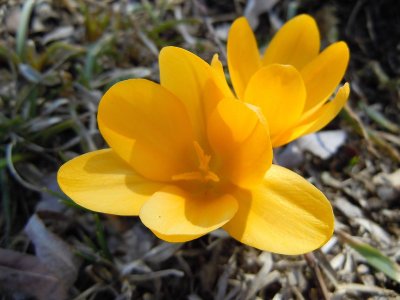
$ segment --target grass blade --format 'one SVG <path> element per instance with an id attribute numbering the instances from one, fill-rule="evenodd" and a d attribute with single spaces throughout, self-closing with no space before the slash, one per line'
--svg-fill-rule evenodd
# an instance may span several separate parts
<path id="1" fill-rule="evenodd" d="M 337 231 L 340 238 L 364 257 L 367 263 L 372 266 L 378 270 L 383 272 L 389 277 L 398 282 L 400 282 L 400 266 L 388 257 L 382 253 L 377 249 L 365 243 L 359 241 L 342 231 Z"/>
<path id="2" fill-rule="evenodd" d="M 18 29 L 17 33 L 16 50 L 17 54 L 21 60 L 22 61 L 24 61 L 25 57 L 26 43 L 27 34 L 30 18 L 36 0 L 27 0 L 23 6 L 21 17 L 21 20 Z"/>

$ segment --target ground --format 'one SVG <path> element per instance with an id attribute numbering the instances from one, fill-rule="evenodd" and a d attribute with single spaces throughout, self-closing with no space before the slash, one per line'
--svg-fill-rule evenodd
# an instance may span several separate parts
<path id="1" fill-rule="evenodd" d="M 372 1 L 311 1 L 307 0 L 261 1 L 211 1 L 203 0 L 181 1 L 94 1 L 90 0 L 18 1 L 0 1 L 0 184 L 1 188 L 0 241 L 0 299 L 329 299 L 398 299 L 400 295 L 400 136 L 400 9 L 396 0 Z M 327 141 L 329 156 L 322 159 L 314 149 L 306 149 L 298 143 L 293 145 L 301 154 L 281 156 L 285 149 L 277 153 L 277 158 L 308 179 L 325 193 L 333 205 L 336 218 L 335 234 L 331 241 L 321 249 L 304 256 L 283 256 L 260 251 L 234 241 L 220 230 L 197 240 L 182 244 L 171 244 L 160 241 L 135 218 L 98 215 L 78 207 L 62 194 L 56 185 L 55 174 L 60 165 L 70 158 L 88 151 L 106 147 L 97 129 L 96 118 L 97 104 L 102 95 L 113 83 L 126 78 L 143 77 L 158 81 L 157 53 L 165 45 L 177 45 L 192 51 L 209 61 L 216 52 L 226 66 L 225 48 L 227 32 L 233 20 L 245 13 L 257 21 L 256 34 L 260 45 L 264 48 L 277 28 L 288 19 L 300 13 L 307 13 L 315 17 L 320 28 L 323 47 L 337 40 L 345 40 L 350 47 L 351 59 L 345 78 L 351 85 L 351 96 L 346 108 L 326 129 L 333 133 L 334 139 L 345 137 L 334 147 Z"/>

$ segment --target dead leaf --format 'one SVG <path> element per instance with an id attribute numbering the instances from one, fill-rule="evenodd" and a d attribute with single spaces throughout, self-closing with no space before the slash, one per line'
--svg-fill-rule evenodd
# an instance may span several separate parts
<path id="1" fill-rule="evenodd" d="M 62 26 L 64 27 L 59 27 L 52 31 L 48 33 L 43 37 L 42 42 L 44 44 L 58 40 L 61 40 L 66 39 L 70 37 L 74 34 L 74 27 L 72 26 Z"/>
<path id="2" fill-rule="evenodd" d="M 17 32 L 21 17 L 21 9 L 18 7 L 14 7 L 8 11 L 5 22 L 5 27 L 10 33 L 14 34 Z"/>
<path id="3" fill-rule="evenodd" d="M 347 135 L 344 130 L 333 130 L 331 131 L 324 131 L 311 134 L 304 136 L 296 141 L 299 147 L 304 151 L 308 151 L 317 156 L 323 159 L 327 159 L 334 155 L 337 151 L 344 143 L 346 139 Z"/>
<path id="4" fill-rule="evenodd" d="M 291 169 L 297 168 L 298 167 L 302 164 L 304 160 L 304 156 L 303 152 L 297 144 L 298 143 L 294 142 L 288 145 L 282 149 L 277 149 L 274 154 L 274 158 L 277 164 L 284 167 Z"/>
<path id="5" fill-rule="evenodd" d="M 67 288 L 59 281 L 61 280 L 49 270 L 44 263 L 34 256 L 6 249 L 0 249 L 0 289 L 9 293 L 19 299 L 21 294 L 25 296 L 35 297 L 40 300 L 62 300 L 67 298 Z"/>
<path id="6" fill-rule="evenodd" d="M 389 174 L 384 173 L 380 173 L 373 177 L 373 183 L 380 185 L 389 185 L 395 188 L 396 189 L 400 190 L 400 169 L 399 169 L 394 172 Z"/>
<path id="7" fill-rule="evenodd" d="M 271 10 L 274 5 L 278 3 L 278 0 L 249 0 L 245 8 L 244 15 L 247 19 L 249 22 L 251 27 L 254 29 L 258 26 L 259 20 L 259 16 L 265 12 Z"/>
<path id="8" fill-rule="evenodd" d="M 150 250 L 143 258 L 144 261 L 147 261 L 156 264 L 165 261 L 174 255 L 183 245 L 183 243 L 174 243 L 162 242 L 162 243 Z"/>
<path id="9" fill-rule="evenodd" d="M 276 163 L 284 167 L 292 169 L 300 166 L 304 160 L 304 152 L 309 152 L 323 159 L 327 159 L 334 155 L 337 151 L 345 142 L 347 135 L 344 130 L 333 130 L 331 131 L 324 131 L 311 134 L 302 137 L 291 143 L 282 149 L 278 149 L 275 153 L 275 159 Z"/>
<path id="10" fill-rule="evenodd" d="M 381 226 L 367 218 L 354 218 L 353 220 L 365 229 L 378 241 L 383 245 L 389 245 L 391 244 L 391 240 L 390 236 Z"/>
<path id="11" fill-rule="evenodd" d="M 77 277 L 80 263 L 80 259 L 74 255 L 69 245 L 52 232 L 47 229 L 42 221 L 37 214 L 33 214 L 30 219 L 24 230 L 34 244 L 36 255 L 43 264 L 49 269 L 60 279 L 67 289 L 73 285 Z"/>
<path id="12" fill-rule="evenodd" d="M 215 33 L 217 38 L 222 41 L 226 42 L 228 38 L 229 31 L 231 26 L 231 24 L 223 23 L 222 24 L 216 25 L 215 26 Z"/>
<path id="13" fill-rule="evenodd" d="M 345 198 L 341 197 L 339 197 L 334 200 L 334 206 L 338 209 L 346 216 L 351 219 L 354 218 L 360 218 L 364 217 L 364 215 L 361 209 L 355 205 L 353 204 Z"/>

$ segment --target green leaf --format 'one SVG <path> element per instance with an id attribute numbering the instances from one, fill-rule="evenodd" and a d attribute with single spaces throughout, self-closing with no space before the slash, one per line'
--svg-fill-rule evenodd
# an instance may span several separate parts
<path id="1" fill-rule="evenodd" d="M 101 249 L 101 254 L 102 256 L 110 261 L 112 261 L 112 256 L 109 250 L 105 234 L 104 226 L 101 221 L 99 215 L 95 213 L 93 214 L 96 226 L 96 233 L 97 241 Z"/>
<path id="2" fill-rule="evenodd" d="M 381 271 L 387 275 L 391 278 L 399 282 L 400 282 L 400 269 L 398 265 L 388 257 L 383 254 L 378 250 L 367 244 L 360 243 L 348 244 L 362 255 L 367 261 L 370 265 Z"/>
<path id="3" fill-rule="evenodd" d="M 22 61 L 24 61 L 26 48 L 26 43 L 28 27 L 29 27 L 30 18 L 34 5 L 36 1 L 34 0 L 29 0 L 24 3 L 21 16 L 21 21 L 20 21 L 17 33 L 16 42 L 16 51 L 19 57 Z"/>
<path id="4" fill-rule="evenodd" d="M 38 63 L 39 67 L 39 71 L 45 68 L 45 66 L 51 66 L 51 69 L 56 69 L 62 65 L 65 62 L 74 57 L 84 54 L 87 51 L 84 47 L 63 42 L 54 42 L 46 48 L 45 52 L 40 56 L 40 62 Z"/>
<path id="5" fill-rule="evenodd" d="M 360 102 L 359 106 L 364 110 L 369 117 L 379 125 L 393 133 L 399 133 L 400 129 L 398 125 L 397 125 L 386 117 L 385 115 L 374 108 L 365 104 L 366 103 Z"/>
<path id="6" fill-rule="evenodd" d="M 400 282 L 400 266 L 395 262 L 375 248 L 367 244 L 355 239 L 355 238 L 341 231 L 337 231 L 341 239 L 363 256 L 368 264 L 372 266 L 378 270 L 383 272 L 389 277 L 398 282 Z"/>
<path id="7" fill-rule="evenodd" d="M 89 85 L 90 87 L 90 83 L 93 77 L 95 70 L 97 58 L 103 53 L 107 50 L 110 49 L 111 46 L 114 41 L 114 37 L 111 35 L 106 35 L 90 47 L 86 55 L 85 63 L 83 73 L 84 80 L 88 87 Z"/>

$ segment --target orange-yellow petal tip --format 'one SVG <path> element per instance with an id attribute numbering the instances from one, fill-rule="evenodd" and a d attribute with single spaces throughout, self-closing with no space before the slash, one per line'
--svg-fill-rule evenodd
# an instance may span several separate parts
<path id="1" fill-rule="evenodd" d="M 238 98 L 242 99 L 246 86 L 251 77 L 261 66 L 261 59 L 256 39 L 248 22 L 245 17 L 240 17 L 233 23 L 229 32 L 227 46 L 227 56 L 229 72 L 235 92 Z"/>
<path id="2" fill-rule="evenodd" d="M 294 66 L 299 70 L 311 61 L 318 55 L 320 48 L 320 37 L 317 25 L 314 19 L 310 15 L 300 15 L 290 20 L 281 27 L 271 41 L 265 52 L 263 59 L 263 64 L 267 65 L 275 63 L 284 64 L 289 64 Z"/>
<path id="3" fill-rule="evenodd" d="M 342 57 L 348 62 L 348 61 L 350 57 L 350 51 L 348 46 L 346 42 L 344 41 L 339 41 L 331 45 L 336 45 L 337 49 L 337 50 Z"/>

